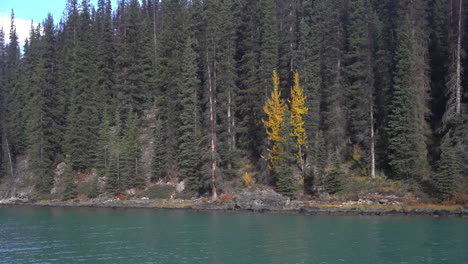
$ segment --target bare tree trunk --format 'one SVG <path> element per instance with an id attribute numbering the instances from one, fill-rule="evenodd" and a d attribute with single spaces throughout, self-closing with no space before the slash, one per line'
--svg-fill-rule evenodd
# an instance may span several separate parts
<path id="1" fill-rule="evenodd" d="M 459 0 L 458 20 L 457 37 L 456 58 L 456 108 L 455 110 L 456 116 L 459 116 L 461 112 L 461 32 L 462 10 L 462 0 Z"/>
<path id="2" fill-rule="evenodd" d="M 231 110 L 232 96 L 230 90 L 228 93 L 228 106 L 227 110 L 228 124 L 228 136 L 229 134 L 228 143 L 228 147 L 230 152 L 234 151 L 233 150 L 233 143 L 232 132 L 233 132 L 231 120 L 232 116 Z M 232 167 L 232 160 L 229 160 L 227 165 L 228 169 L 231 169 Z"/>
<path id="3" fill-rule="evenodd" d="M 371 144 L 370 148 L 371 154 L 371 178 L 374 179 L 376 178 L 375 167 L 375 147 L 374 128 L 374 118 L 373 107 L 373 103 L 371 100 L 370 109 L 370 136 Z"/>
<path id="4" fill-rule="evenodd" d="M 11 152 L 8 141 L 7 137 L 5 135 L 5 139 L 6 147 L 7 148 L 6 151 L 8 155 L 9 162 L 10 168 L 11 177 L 14 177 L 14 170 L 13 165 Z"/>
<path id="5" fill-rule="evenodd" d="M 217 199 L 216 174 L 217 167 L 216 154 L 216 120 L 215 105 L 216 103 L 215 98 L 214 83 L 212 79 L 212 75 L 211 70 L 210 63 L 208 59 L 208 54 L 207 57 L 207 68 L 208 74 L 209 96 L 209 103 L 210 125 L 210 134 L 211 164 L 211 173 L 212 195 L 212 199 L 215 200 Z M 216 71 L 216 64 L 214 64 L 214 72 Z M 215 74 L 214 74 L 213 79 L 215 79 Z"/>
<path id="6" fill-rule="evenodd" d="M 156 1 L 154 2 L 153 11 L 153 37 L 154 45 L 155 59 L 157 59 L 157 15 L 158 1 Z"/>

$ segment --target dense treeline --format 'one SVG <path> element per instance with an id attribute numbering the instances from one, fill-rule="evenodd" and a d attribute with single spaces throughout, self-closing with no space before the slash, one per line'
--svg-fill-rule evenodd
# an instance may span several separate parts
<path id="1" fill-rule="evenodd" d="M 303 182 L 304 191 L 310 193 L 324 188 L 332 193 L 339 190 L 339 177 L 347 171 L 371 178 L 381 177 L 408 181 L 425 189 L 431 195 L 447 199 L 466 186 L 468 166 L 468 104 L 467 59 L 463 54 L 468 47 L 467 21 L 468 2 L 461 0 L 199 0 L 123 0 L 113 9 L 109 0 L 99 0 L 96 8 L 87 1 L 69 0 L 62 19 L 57 23 L 50 14 L 39 26 L 32 29 L 24 48 L 20 49 L 13 22 L 8 41 L 0 30 L 0 76 L 1 173 L 5 179 L 16 175 L 16 158 L 26 156 L 36 176 L 36 191 L 40 194 L 49 194 L 54 182 L 53 169 L 61 162 L 67 163 L 65 197 L 73 197 L 75 193 L 73 174 L 95 168 L 106 177 L 107 189 L 114 193 L 144 186 L 146 181 L 163 179 L 184 180 L 188 191 L 216 195 L 224 182 L 241 178 L 243 173 L 253 173 L 257 182 L 276 186 L 279 191 L 292 197 L 295 182 Z M 142 172 L 142 121 L 150 110 L 157 115 L 154 130 L 151 179 L 146 179 Z M 268 126 L 265 102 L 275 96 L 278 104 L 285 104 L 274 140 Z M 299 107 L 293 96 L 303 92 L 306 97 L 303 105 Z M 271 167 L 272 148 L 277 150 L 277 165 Z M 273 70 L 278 72 L 272 83 Z"/>

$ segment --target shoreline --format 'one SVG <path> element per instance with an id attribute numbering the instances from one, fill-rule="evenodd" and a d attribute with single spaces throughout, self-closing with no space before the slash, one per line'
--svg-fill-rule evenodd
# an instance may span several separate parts
<path id="1" fill-rule="evenodd" d="M 289 205 L 285 206 L 260 206 L 255 208 L 247 207 L 242 207 L 235 203 L 197 202 L 190 200 L 135 200 L 96 202 L 91 200 L 68 201 L 48 200 L 35 201 L 33 200 L 0 200 L 0 208 L 27 207 L 79 208 L 125 209 L 149 209 L 178 210 L 198 212 L 216 212 L 239 213 L 251 212 L 256 213 L 286 214 L 328 216 L 420 216 L 443 217 L 453 217 L 468 218 L 468 205 L 453 206 L 448 209 L 428 208 L 429 205 L 421 204 L 398 206 L 387 205 L 373 206 L 367 206 L 345 207 L 339 205 L 329 204 L 304 205 L 305 203 L 294 201 Z"/>

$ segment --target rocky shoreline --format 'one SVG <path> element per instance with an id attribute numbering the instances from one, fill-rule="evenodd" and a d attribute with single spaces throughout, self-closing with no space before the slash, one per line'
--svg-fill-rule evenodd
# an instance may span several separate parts
<path id="1" fill-rule="evenodd" d="M 125 200 L 114 199 L 102 200 L 79 199 L 67 201 L 55 200 L 32 200 L 9 198 L 11 199 L 0 200 L 0 207 L 52 207 L 75 208 L 100 208 L 123 209 L 160 209 L 183 210 L 201 212 L 246 212 L 288 214 L 317 215 L 350 216 L 420 216 L 443 217 L 459 217 L 468 218 L 468 205 L 447 207 L 447 210 L 443 207 L 431 206 L 422 204 L 418 205 L 404 205 L 400 206 L 390 205 L 379 205 L 351 206 L 335 204 L 320 204 L 309 201 L 291 201 L 283 197 L 278 196 L 274 198 L 270 197 L 267 199 L 255 199 L 255 197 L 237 197 L 229 201 L 225 201 L 219 200 L 215 202 L 203 199 L 183 200 L 176 199 L 168 200 L 160 199 L 162 200 L 139 199 Z"/>

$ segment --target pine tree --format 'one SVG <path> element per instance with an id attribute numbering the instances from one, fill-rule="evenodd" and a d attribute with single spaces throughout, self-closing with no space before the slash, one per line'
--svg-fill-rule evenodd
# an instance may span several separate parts
<path id="1" fill-rule="evenodd" d="M 145 184 L 145 180 L 143 175 L 141 172 L 141 154 L 140 137 L 141 133 L 140 124 L 136 113 L 130 113 L 126 115 L 128 116 L 125 125 L 123 133 L 122 142 L 120 146 L 122 155 L 120 157 L 122 165 L 121 176 L 122 181 L 125 188 L 139 187 L 143 187 Z"/>
<path id="2" fill-rule="evenodd" d="M 4 94 L 5 80 L 6 62 L 5 39 L 5 34 L 3 28 L 0 28 L 0 181 L 5 174 L 4 145 L 5 123 Z"/>
<path id="3" fill-rule="evenodd" d="M 117 96 L 121 109 L 125 110 L 121 117 L 125 119 L 126 110 L 131 108 L 140 114 L 142 113 L 143 109 L 154 95 L 154 93 L 151 89 L 155 80 L 153 66 L 154 51 L 152 47 L 152 41 L 147 38 L 151 37 L 144 24 L 144 18 L 141 14 L 140 5 L 138 0 L 130 0 L 119 7 L 122 11 L 117 38 L 117 55 L 115 59 Z"/>
<path id="4" fill-rule="evenodd" d="M 20 73 L 22 69 L 20 58 L 20 51 L 14 18 L 15 18 L 13 9 L 11 15 L 11 25 L 10 29 L 9 42 L 6 49 L 6 63 L 5 84 L 5 102 L 6 116 L 8 127 L 6 128 L 8 132 L 5 139 L 5 143 L 6 151 L 9 157 L 9 165 L 12 169 L 14 165 L 15 156 L 23 152 L 25 148 L 26 136 L 25 103 L 26 93 L 22 83 L 22 76 Z M 11 169 L 9 173 L 14 173 Z"/>
<path id="5" fill-rule="evenodd" d="M 392 173 L 394 178 L 411 179 L 416 179 L 424 174 L 424 169 L 427 164 L 425 137 L 425 132 L 426 126 L 425 121 L 426 89 L 424 61 L 425 38 L 412 33 L 412 27 L 421 27 L 421 25 L 413 25 L 411 15 L 416 15 L 411 10 L 421 10 L 420 7 L 423 3 L 418 1 L 412 2 L 406 1 L 402 1 L 400 7 L 400 24 L 397 33 L 397 47 L 395 56 L 396 66 L 395 65 L 393 94 L 388 117 L 387 129 L 388 141 L 388 164 Z"/>
<path id="6" fill-rule="evenodd" d="M 263 101 L 266 101 L 271 92 L 271 72 L 278 68 L 279 56 L 279 24 L 277 14 L 277 7 L 274 0 L 262 0 L 261 7 L 261 43 L 259 63 L 260 65 L 259 73 L 260 83 L 262 89 Z"/>
<path id="7" fill-rule="evenodd" d="M 292 0 L 278 0 L 278 9 L 280 28 L 279 60 L 279 73 L 281 80 L 281 87 L 290 87 L 294 84 L 292 82 L 294 78 L 294 71 L 296 67 L 295 57 L 295 52 L 297 44 L 297 22 L 299 5 L 300 1 Z M 285 94 L 286 98 L 289 98 L 290 94 Z"/>
<path id="8" fill-rule="evenodd" d="M 111 119 L 109 115 L 110 110 L 106 107 L 103 114 L 98 132 L 99 136 L 98 147 L 97 157 L 97 161 L 96 165 L 98 169 L 105 171 L 109 168 L 109 163 L 111 148 L 112 139 L 111 134 Z"/>
<path id="9" fill-rule="evenodd" d="M 52 16 L 49 14 L 48 18 L 44 22 L 44 35 L 41 37 L 41 30 L 38 26 L 30 38 L 30 42 L 28 50 L 28 54 L 25 54 L 25 60 L 29 68 L 29 78 L 25 84 L 28 90 L 29 95 L 27 123 L 27 134 L 28 136 L 27 151 L 32 169 L 35 171 L 37 178 L 37 192 L 44 194 L 49 193 L 54 181 L 53 167 L 56 156 L 61 152 L 61 140 L 63 137 L 63 126 L 62 128 L 63 116 L 62 95 L 58 90 L 55 83 L 56 75 L 55 67 L 56 63 L 56 49 L 54 24 Z"/>
<path id="10" fill-rule="evenodd" d="M 260 157 L 263 147 L 262 140 L 264 137 L 261 121 L 261 106 L 256 99 L 261 98 L 264 91 L 260 85 L 258 73 L 259 69 L 260 41 L 260 28 L 260 7 L 261 1 L 243 0 L 239 2 L 237 7 L 240 12 L 236 16 L 238 23 L 236 44 L 237 48 L 236 61 L 237 59 L 238 82 L 239 92 L 236 101 L 237 109 L 236 114 L 238 118 L 239 146 L 248 158 L 255 161 Z"/>
<path id="11" fill-rule="evenodd" d="M 304 127 L 306 131 L 307 138 L 309 139 L 309 145 L 306 149 L 306 167 L 312 167 L 312 171 L 305 174 L 304 187 L 309 193 L 312 189 L 313 176 L 318 174 L 319 166 L 319 141 L 320 113 L 320 102 L 321 100 L 320 89 L 322 81 L 322 63 L 321 61 L 323 32 L 320 29 L 320 20 L 316 12 L 320 13 L 320 9 L 314 5 L 318 3 L 307 1 L 303 3 L 303 16 L 299 25 L 299 42 L 297 52 L 298 56 L 297 62 L 298 68 L 301 72 L 301 78 L 304 94 L 307 98 L 306 102 L 306 106 L 309 110 L 304 117 Z"/>
<path id="12" fill-rule="evenodd" d="M 217 1 L 205 1 L 205 13 L 204 17 L 206 25 L 205 42 L 207 46 L 205 51 L 211 64 L 210 70 L 216 70 L 210 77 L 216 90 L 216 131 L 218 144 L 219 164 L 219 173 L 227 180 L 231 180 L 238 175 L 240 164 L 240 152 L 237 145 L 238 139 L 238 119 L 235 114 L 238 109 L 237 101 L 238 91 L 238 86 L 236 85 L 235 52 L 235 28 L 232 11 L 232 1 Z"/>
<path id="13" fill-rule="evenodd" d="M 301 169 L 302 173 L 304 173 L 304 163 L 305 165 L 304 157 L 305 149 L 308 143 L 307 140 L 307 135 L 304 126 L 305 122 L 303 116 L 308 113 L 308 108 L 304 105 L 306 105 L 306 98 L 300 85 L 299 74 L 298 72 L 294 72 L 294 84 L 291 90 L 291 101 L 290 99 L 291 116 L 293 128 L 292 135 L 295 140 L 296 149 L 297 153 L 298 163 Z"/>
<path id="14" fill-rule="evenodd" d="M 342 190 L 342 181 L 344 174 L 344 173 L 339 164 L 335 164 L 330 171 L 329 170 L 323 180 L 324 181 L 323 185 L 326 191 L 331 194 L 334 194 Z"/>
<path id="15" fill-rule="evenodd" d="M 183 53 L 187 36 L 187 25 L 186 21 L 187 17 L 185 1 L 163 1 L 161 8 L 162 15 L 161 20 L 162 27 L 158 44 L 158 57 L 156 90 L 156 105 L 160 111 L 159 113 L 162 123 L 162 129 L 161 127 L 164 153 L 164 174 L 174 180 L 177 176 L 177 144 L 176 131 L 180 124 L 176 112 L 176 104 L 172 101 L 178 97 L 180 80 L 180 73 L 183 66 L 181 60 L 183 57 Z"/>
<path id="16" fill-rule="evenodd" d="M 152 181 L 156 181 L 162 179 L 166 176 L 165 167 L 165 150 L 163 132 L 162 127 L 163 125 L 160 116 L 157 116 L 154 133 L 154 151 L 152 161 Z"/>
<path id="17" fill-rule="evenodd" d="M 279 135 L 281 139 L 278 148 L 279 152 L 278 159 L 278 163 L 274 169 L 276 186 L 276 190 L 283 195 L 287 196 L 291 198 L 295 198 L 295 194 L 297 189 L 294 176 L 294 170 L 297 163 L 297 159 L 295 155 L 295 143 L 292 134 L 294 129 L 290 111 L 286 108 L 283 112 L 283 118 Z"/>
<path id="18" fill-rule="evenodd" d="M 279 89 L 279 84 L 280 82 L 279 77 L 276 71 L 274 71 L 272 79 L 273 81 L 273 90 L 269 99 L 265 103 L 263 109 L 268 118 L 267 120 L 262 120 L 264 125 L 266 129 L 266 133 L 270 142 L 270 148 L 268 148 L 268 156 L 264 157 L 268 160 L 270 170 L 274 170 L 279 164 L 279 156 L 281 153 L 280 144 L 282 140 L 281 133 L 281 127 L 284 122 L 284 119 L 286 107 L 281 96 Z"/>
<path id="19" fill-rule="evenodd" d="M 371 12 L 369 0 L 359 1 L 355 0 L 350 2 L 349 11 L 348 43 L 349 47 L 346 56 L 346 62 L 345 71 L 347 80 L 349 84 L 346 98 L 348 115 L 347 120 L 349 124 L 349 134 L 353 145 L 364 151 L 364 160 L 368 165 L 364 165 L 371 170 L 372 177 L 375 177 L 374 136 L 374 122 L 373 91 L 374 85 L 373 68 L 371 56 L 373 51 L 371 45 L 372 41 L 370 29 Z"/>
<path id="20" fill-rule="evenodd" d="M 112 113 L 114 112 L 116 107 L 117 93 L 114 74 L 115 62 L 115 47 L 112 20 L 112 8 L 110 0 L 98 0 L 98 7 L 95 20 L 95 31 L 97 42 L 97 82 L 98 92 L 96 93 L 99 102 L 106 102 L 99 105 L 99 111 L 101 112 L 108 111 Z"/>
<path id="21" fill-rule="evenodd" d="M 182 82 L 178 100 L 180 112 L 179 117 L 181 121 L 181 125 L 178 129 L 178 147 L 179 151 L 178 156 L 178 162 L 180 169 L 180 175 L 181 179 L 185 180 L 188 191 L 197 193 L 200 189 L 201 168 L 198 166 L 201 158 L 199 146 L 199 138 L 197 138 L 197 132 L 200 126 L 199 104 L 197 91 L 199 90 L 200 81 L 197 77 L 197 55 L 193 49 L 194 41 L 189 38 L 186 43 L 184 54 L 184 63 L 185 67 L 181 73 Z"/>
<path id="22" fill-rule="evenodd" d="M 76 198 L 77 194 L 77 186 L 74 180 L 74 174 L 73 170 L 69 164 L 71 164 L 71 162 L 70 161 L 66 161 L 67 166 L 66 167 L 64 174 L 64 181 L 65 189 L 63 194 L 63 198 L 64 200 L 68 200 Z"/>
<path id="23" fill-rule="evenodd" d="M 95 67 L 95 57 L 96 53 L 92 29 L 92 24 L 89 0 L 83 0 L 81 4 L 81 11 L 78 18 L 76 42 L 76 46 L 73 47 L 73 53 L 75 57 L 73 61 L 70 85 L 71 91 L 70 107 L 67 118 L 67 128 L 65 140 L 66 146 L 66 154 L 74 171 L 85 171 L 95 165 L 97 152 L 97 134 L 99 123 L 99 116 L 97 104 L 95 75 L 96 71 Z"/>
<path id="24" fill-rule="evenodd" d="M 457 154 L 450 135 L 450 131 L 442 138 L 441 149 L 441 153 L 440 158 L 437 164 L 437 170 L 433 179 L 435 188 L 438 194 L 442 199 L 446 199 L 450 198 L 455 194 L 460 173 Z"/>

